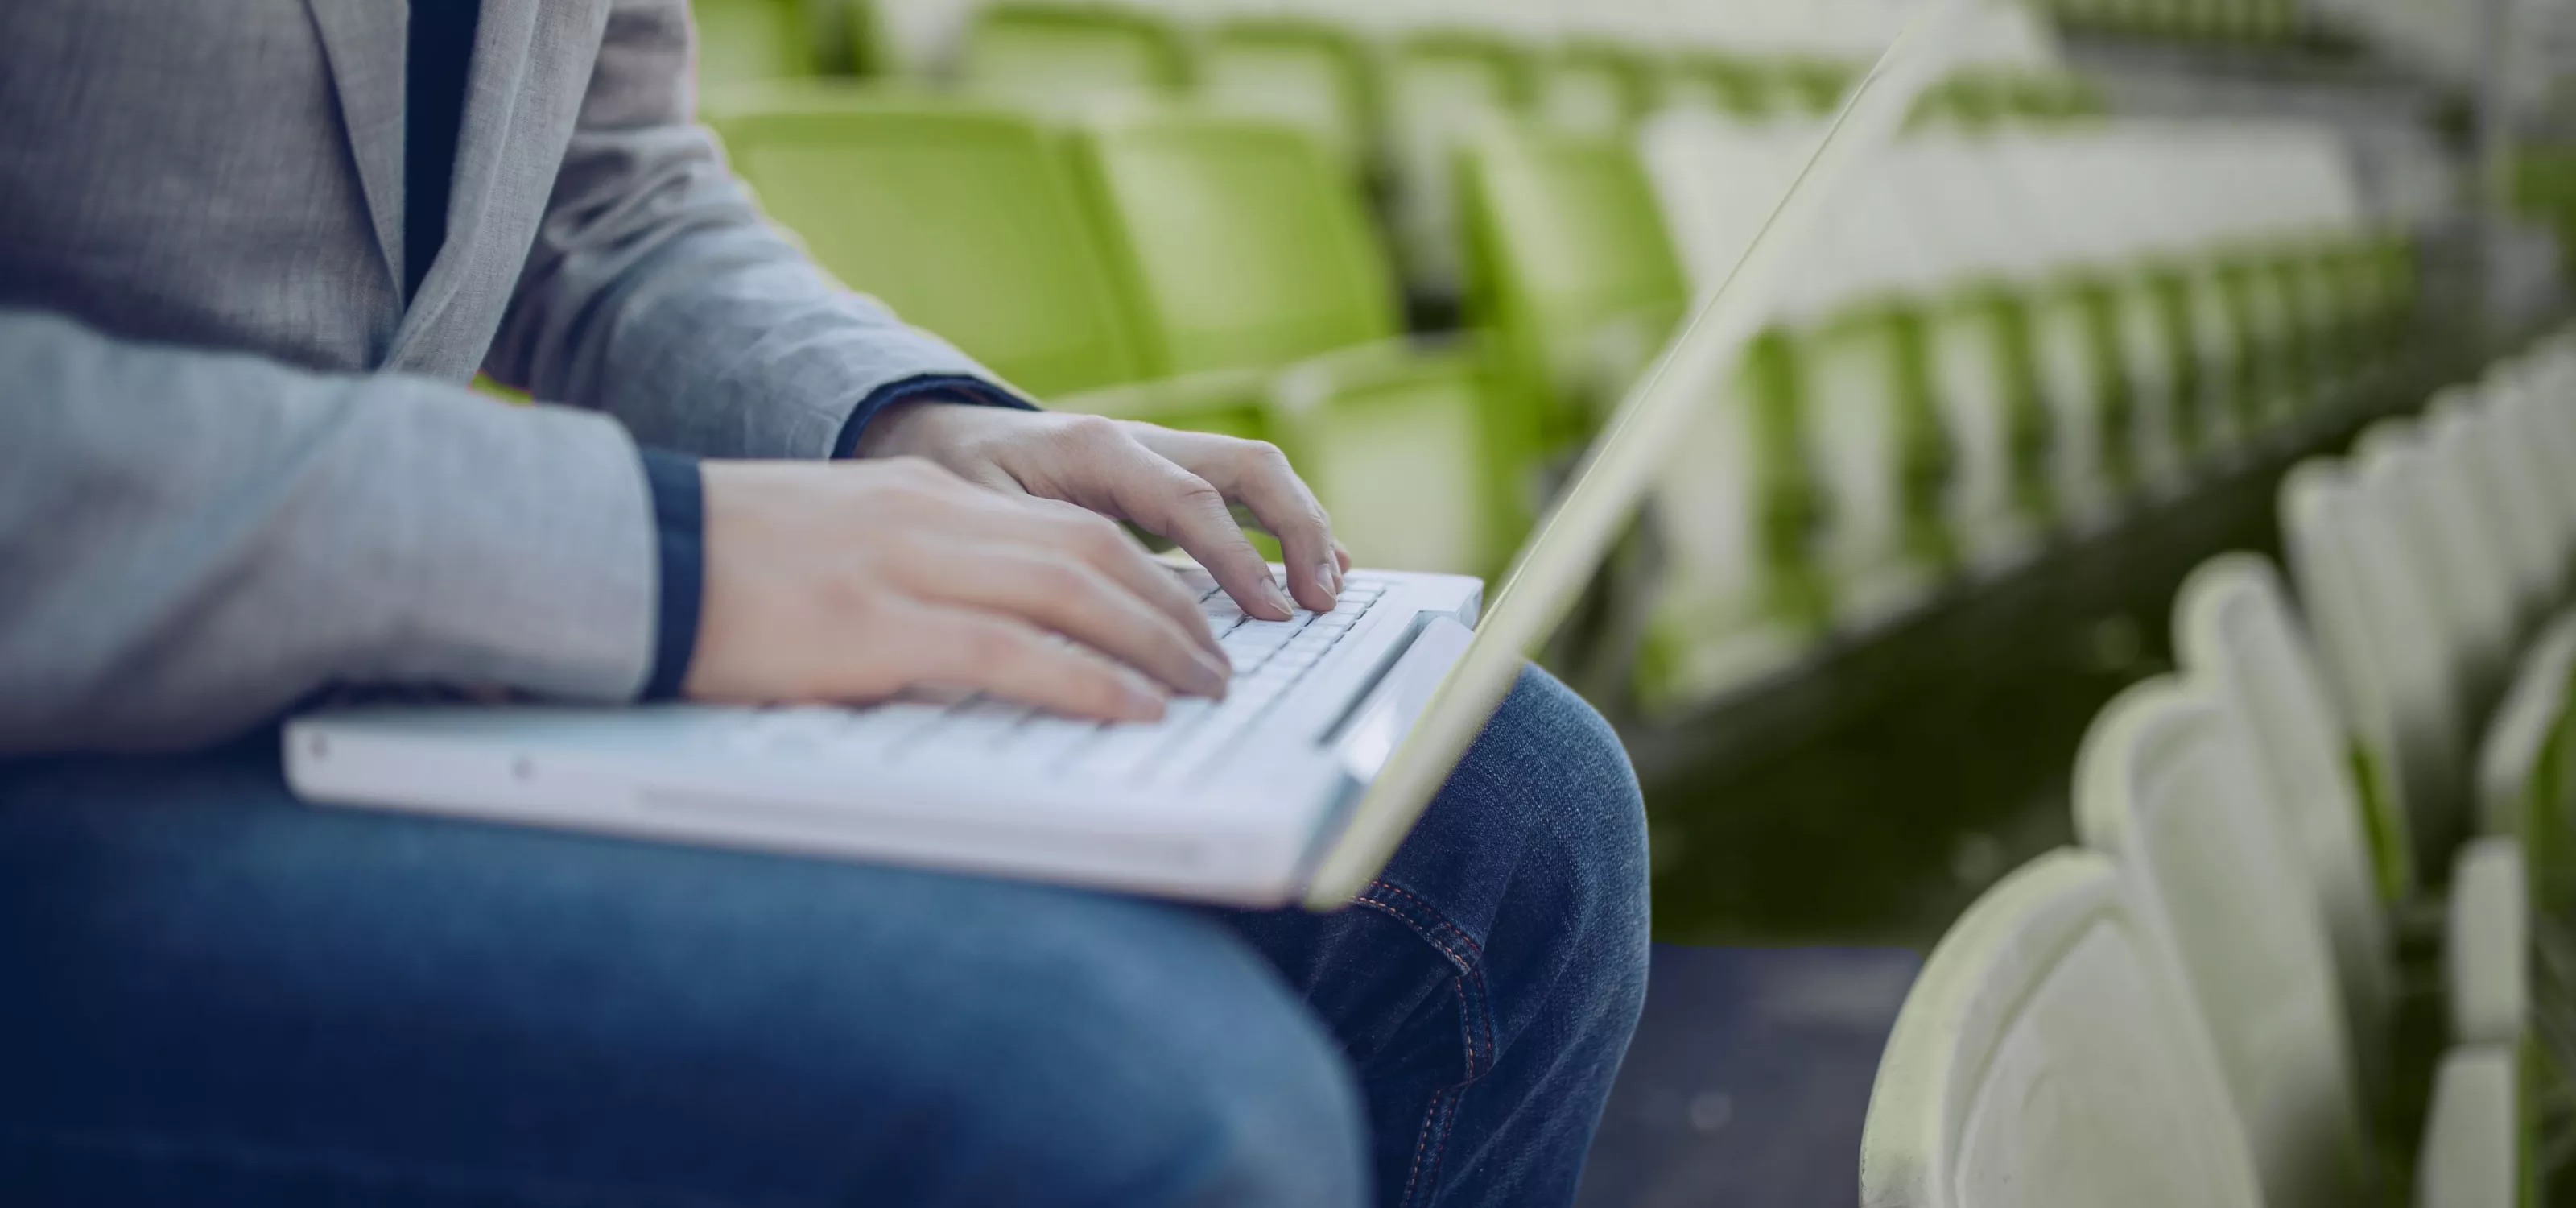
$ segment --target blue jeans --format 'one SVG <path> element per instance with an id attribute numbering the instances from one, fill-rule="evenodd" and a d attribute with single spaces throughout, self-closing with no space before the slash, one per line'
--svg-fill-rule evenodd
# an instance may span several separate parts
<path id="1" fill-rule="evenodd" d="M 159 760 L 67 759 L 0 765 L 0 1201 L 11 1204 L 796 1205 L 1354 1205 L 1566 1204 L 1643 1000 L 1647 941 L 1643 822 L 1632 774 L 1603 722 L 1551 678 L 1526 676 L 1382 879 L 1340 914 L 1224 912 L 983 879 L 303 807 L 282 789 L 273 734 L 214 755 Z"/>

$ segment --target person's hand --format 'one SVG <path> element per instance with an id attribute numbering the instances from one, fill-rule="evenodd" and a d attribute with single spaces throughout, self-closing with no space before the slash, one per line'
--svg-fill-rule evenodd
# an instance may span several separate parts
<path id="1" fill-rule="evenodd" d="M 1104 418 L 935 401 L 900 403 L 871 420 L 857 448 L 861 457 L 916 456 L 930 459 L 973 482 L 1005 492 L 1061 501 L 1161 534 L 1192 555 L 1249 615 L 1277 621 L 1291 616 L 1291 604 L 1235 520 L 1228 504 L 1239 501 L 1281 544 L 1288 586 L 1296 601 L 1317 612 L 1331 609 L 1351 559 L 1333 539 L 1328 515 L 1276 447 L 1265 443 Z"/>
<path id="2" fill-rule="evenodd" d="M 683 691 L 692 699 L 732 703 L 871 703 L 919 686 L 980 691 L 1067 714 L 1113 720 L 1159 719 L 1167 691 L 1221 696 L 1230 673 L 1192 594 L 1114 522 L 1078 507 L 983 489 L 928 461 L 908 458 L 854 463 L 703 462 L 705 567 L 699 635 Z"/>

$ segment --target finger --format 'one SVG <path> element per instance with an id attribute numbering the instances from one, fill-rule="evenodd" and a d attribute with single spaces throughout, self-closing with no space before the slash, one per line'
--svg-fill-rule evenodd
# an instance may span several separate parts
<path id="1" fill-rule="evenodd" d="M 1090 463 L 1077 501 L 1097 511 L 1124 517 L 1177 543 L 1205 568 L 1248 615 L 1274 620 L 1290 618 L 1294 605 L 1235 520 L 1222 490 L 1139 443 L 1119 427 L 1094 429 L 1080 455 Z"/>
<path id="2" fill-rule="evenodd" d="M 1010 489 L 979 490 L 943 471 L 919 475 L 911 488 L 918 493 L 909 502 L 926 516 L 935 515 L 943 529 L 964 539 L 1035 546 L 1042 550 L 1076 553 L 1166 614 L 1211 655 L 1219 648 L 1195 597 L 1169 568 L 1157 562 L 1113 522 L 1073 504 L 1027 493 L 1014 477 Z M 994 472 L 1009 479 L 1007 471 L 996 468 Z"/>
<path id="3" fill-rule="evenodd" d="M 1337 565 L 1346 577 L 1353 564 L 1352 556 L 1345 545 L 1337 540 L 1334 543 L 1334 553 Z"/>
<path id="4" fill-rule="evenodd" d="M 1041 516 L 1037 527 L 1022 532 L 1022 538 L 1055 555 L 1075 554 L 1176 621 L 1212 654 L 1219 649 L 1195 593 L 1190 590 L 1171 566 L 1156 558 L 1108 516 L 1076 504 L 1033 495 L 1025 503 Z"/>
<path id="5" fill-rule="evenodd" d="M 951 686 L 969 689 L 1070 716 L 1113 721 L 1157 721 L 1164 715 L 1165 696 L 1142 676 L 1081 645 L 1050 636 L 1035 627 L 1007 617 L 961 608 L 908 604 L 908 613 L 894 618 L 907 639 L 897 657 L 904 686 Z"/>
<path id="6" fill-rule="evenodd" d="M 911 547 L 893 561 L 895 584 L 922 601 L 969 607 L 1022 620 L 1080 642 L 1181 692 L 1214 698 L 1223 696 L 1231 669 L 1172 617 L 1085 561 L 1068 553 L 1001 544 L 933 545 L 925 542 Z M 1189 616 L 1202 633 L 1207 626 L 1194 609 Z"/>
<path id="7" fill-rule="evenodd" d="M 1268 443 L 1207 434 L 1177 432 L 1137 424 L 1134 435 L 1141 444 L 1210 483 L 1230 499 L 1240 499 L 1281 543 L 1288 584 L 1300 603 L 1318 612 L 1332 609 L 1347 565 L 1339 558 L 1326 511 L 1277 447 Z"/>

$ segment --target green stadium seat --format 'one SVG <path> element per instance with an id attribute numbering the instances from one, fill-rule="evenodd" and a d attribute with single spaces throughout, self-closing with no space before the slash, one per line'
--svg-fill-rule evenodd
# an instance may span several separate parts
<path id="1" fill-rule="evenodd" d="M 2366 429 L 2354 452 L 2358 482 L 2378 496 L 2385 526 L 2372 534 L 2387 541 L 2424 586 L 2437 625 L 2416 639 L 2436 643 L 2452 675 L 2454 716 L 2463 727 L 2477 724 L 2509 680 L 2518 636 L 2517 607 L 2509 561 L 2475 505 L 2473 491 L 2429 439 L 2431 424 L 2391 418 Z"/>
<path id="2" fill-rule="evenodd" d="M 2355 777 L 2351 741 L 2333 705 L 2302 622 L 2271 562 L 2255 554 L 2228 554 L 2203 563 L 2185 582 L 2174 605 L 2175 647 L 2186 678 L 2207 690 L 2229 717 L 2229 729 L 2245 737 L 2267 798 L 2301 856 L 2304 879 L 2324 918 L 2366 1088 L 2378 1103 L 2391 1094 L 2390 1040 L 2398 983 L 2389 907 L 2405 900 L 2413 885 L 2404 821 L 2393 801 L 2366 797 Z"/>
<path id="3" fill-rule="evenodd" d="M 1237 18 L 1216 23 L 1200 39 L 1194 72 L 1198 96 L 1216 110 L 1289 122 L 1303 128 L 1353 171 L 1364 175 L 1375 170 L 1380 107 L 1370 50 L 1349 32 L 1321 22 L 1279 16 Z"/>
<path id="4" fill-rule="evenodd" d="M 1471 325 L 1496 335 L 1517 406 L 1528 408 L 1523 432 L 1535 447 L 1558 452 L 1581 445 L 1664 343 L 1689 301 L 1689 289 L 1643 164 L 1627 139 L 1554 132 L 1526 122 L 1494 125 L 1471 140 L 1460 170 L 1468 253 L 1466 313 Z"/>
<path id="5" fill-rule="evenodd" d="M 1006 110 L 859 90 L 814 87 L 736 92 L 710 105 L 707 116 L 723 138 L 734 169 L 753 187 L 770 217 L 799 234 L 819 263 L 850 286 L 881 298 L 911 322 L 937 332 L 1032 394 L 1048 399 L 1135 381 L 1149 372 L 1127 330 L 1105 259 L 1039 128 L 1026 116 Z"/>
<path id="6" fill-rule="evenodd" d="M 1534 111 L 1541 120 L 1566 131 L 1599 135 L 1623 135 L 1636 120 L 1652 110 L 1658 102 L 1657 79 L 1649 64 L 1623 47 L 1599 40 L 1576 40 L 1563 43 L 1536 61 Z"/>
<path id="7" fill-rule="evenodd" d="M 958 68 L 959 82 L 976 94 L 1025 106 L 1043 114 L 1075 114 L 1096 106 L 1155 102 L 1178 97 L 1187 83 L 1188 58 L 1181 34 L 1164 18 L 1143 10 L 1106 6 L 1015 2 L 990 5 L 977 12 L 967 30 Z"/>
<path id="8" fill-rule="evenodd" d="M 2061 852 L 2039 858 L 1985 893 L 1943 936 L 1906 999 L 1882 1056 L 1862 1133 L 1859 1202 L 1872 1208 L 2051 1208 L 2072 1204 L 2253 1208 L 2266 1202 L 2215 1055 L 2183 992 L 2159 924 L 2111 862 L 2090 853 Z"/>
<path id="9" fill-rule="evenodd" d="M 1647 603 L 1633 679 L 1639 707 L 1651 715 L 1667 716 L 1782 675 L 1819 647 L 1833 618 L 1834 600 L 1818 563 L 1817 542 L 1826 507 L 1812 436 L 1796 414 L 1798 357 L 1790 337 L 1776 330 L 1762 334 L 1747 351 L 1735 377 L 1716 391 L 1673 447 L 1644 510 L 1661 564 Z"/>
<path id="10" fill-rule="evenodd" d="M 1666 62 L 1659 91 L 1666 104 L 1744 119 L 1761 119 L 1774 114 L 1778 100 L 1769 77 L 1761 68 L 1744 60 L 1706 53 L 1685 52 Z"/>
<path id="11" fill-rule="evenodd" d="M 2438 1072 L 2417 1171 L 2415 1203 L 2421 1208 L 2522 1208 L 2542 1202 L 2533 1178 L 2530 1094 L 2524 1063 L 2512 1045 L 2470 1045 L 2447 1053 Z"/>
<path id="12" fill-rule="evenodd" d="M 701 89 L 748 82 L 803 77 L 816 74 L 821 66 L 815 42 L 814 14 L 806 0 L 690 0 L 698 41 L 696 75 Z"/>
<path id="13" fill-rule="evenodd" d="M 1453 298 L 1461 288 L 1461 259 L 1452 173 L 1458 148 L 1480 125 L 1524 111 L 1531 94 L 1531 69 L 1523 49 L 1501 38 L 1467 31 L 1424 31 L 1405 37 L 1388 49 L 1384 81 L 1392 189 L 1391 227 L 1406 282 L 1414 290 L 1428 297 Z"/>
<path id="14" fill-rule="evenodd" d="M 1104 226 L 1115 280 L 1134 316 L 1148 374 L 1159 376 L 1281 366 L 1302 358 L 1393 338 L 1402 331 L 1394 283 L 1371 231 L 1356 183 L 1303 131 L 1273 121 L 1168 111 L 1107 116 L 1084 124 L 1073 136 L 1069 157 L 1077 187 Z"/>
<path id="15" fill-rule="evenodd" d="M 2448 866 L 2447 853 L 2462 830 L 2461 803 L 2467 774 L 2456 702 L 2458 692 L 2434 603 L 2398 535 L 2386 493 L 2366 489 L 2357 474 L 2336 463 L 2314 459 L 2295 468 L 2281 486 L 2279 510 L 2287 561 L 2337 702 L 2359 745 L 2361 772 L 2367 795 L 2397 804 L 2405 819 L 2412 867 L 2436 875 Z"/>
<path id="16" fill-rule="evenodd" d="M 1356 556 L 1404 569 L 1488 570 L 1518 537 L 1516 446 L 1490 416 L 1482 360 L 1473 349 L 1425 353 L 1401 343 L 1396 287 L 1369 226 L 1357 183 L 1314 139 L 1292 125 L 1219 115 L 1166 112 L 1099 116 L 1081 126 L 1068 152 L 1077 185 L 1105 232 L 1112 272 L 1149 374 L 1183 378 L 1299 368 L 1272 392 L 1269 431 L 1314 482 Z M 1382 467 L 1407 460 L 1425 481 L 1474 484 L 1474 491 L 1430 496 L 1372 481 Z M 1436 560 L 1425 555 L 1423 533 L 1446 533 Z M 1384 510 L 1400 495 L 1405 510 Z"/>
<path id="17" fill-rule="evenodd" d="M 2217 1052 L 2218 1064 L 2264 1188 L 2263 1202 L 2274 1208 L 2323 1208 L 2373 1202 L 2379 1177 L 2325 922 L 2299 871 L 2299 855 L 2277 812 L 2265 807 L 2263 786 L 2229 714 L 2204 688 L 2167 677 L 2132 688 L 2097 716 L 2078 756 L 2074 790 L 2076 828 L 2086 847 L 2111 857 L 2131 882 L 2143 912 L 2168 941 Z"/>

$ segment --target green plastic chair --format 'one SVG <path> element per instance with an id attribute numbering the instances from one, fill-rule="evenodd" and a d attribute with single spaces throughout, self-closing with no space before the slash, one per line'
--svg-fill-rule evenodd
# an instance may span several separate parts
<path id="1" fill-rule="evenodd" d="M 1304 129 L 1353 171 L 1368 174 L 1376 169 L 1379 97 L 1369 51 L 1351 33 L 1327 24 L 1285 17 L 1251 17 L 1219 22 L 1201 37 L 1194 72 L 1198 97 L 1216 110 L 1289 122 Z"/>
<path id="2" fill-rule="evenodd" d="M 1622 46 L 1590 39 L 1566 42 L 1537 62 L 1533 81 L 1535 113 L 1546 122 L 1572 132 L 1599 135 L 1624 134 L 1636 120 L 1652 110 L 1657 102 L 1657 78 L 1649 63 Z"/>
<path id="3" fill-rule="evenodd" d="M 1797 414 L 1800 362 L 1790 336 L 1774 328 L 1749 345 L 1733 379 L 1720 385 L 1678 437 L 1643 511 L 1660 559 L 1647 603 L 1631 680 L 1639 711 L 1651 717 L 1669 717 L 1787 673 L 1823 646 L 1836 604 L 1818 559 L 1817 536 L 1826 518 L 1813 435 Z"/>
<path id="4" fill-rule="evenodd" d="M 849 285 L 882 299 L 910 322 L 941 334 L 1022 388 L 1046 398 L 1133 381 L 1146 372 L 1127 330 L 1095 236 L 1062 179 L 1040 128 L 1025 114 L 957 102 L 815 86 L 737 91 L 710 100 L 706 115 L 725 141 L 734 169 L 754 188 L 771 218 L 799 234 L 819 263 Z"/>
<path id="5" fill-rule="evenodd" d="M 1168 100 L 1179 95 L 1187 82 L 1188 59 L 1179 31 L 1152 13 L 1116 7 L 1004 2 L 980 10 L 969 25 L 959 64 L 959 80 L 970 92 L 1052 114 L 1070 114 L 1098 105 Z"/>
<path id="6" fill-rule="evenodd" d="M 1471 141 L 1461 164 L 1462 224 L 1467 236 L 1467 315 L 1472 325 L 1495 333 L 1511 399 L 1526 410 L 1523 433 L 1538 449 L 1561 450 L 1584 443 L 1661 346 L 1688 303 L 1690 291 L 1645 167 L 1628 140 L 1559 133 L 1522 123 L 1493 127 Z"/>
<path id="7" fill-rule="evenodd" d="M 1115 280 L 1149 375 L 1214 381 L 1232 374 L 1270 374 L 1263 387 L 1267 435 L 1285 448 L 1318 491 L 1356 557 L 1403 569 L 1488 570 L 1517 534 L 1514 503 L 1524 489 L 1507 460 L 1515 450 L 1489 418 L 1482 358 L 1474 346 L 1427 352 L 1401 342 L 1395 287 L 1353 180 L 1311 136 L 1280 123 L 1201 113 L 1137 113 L 1097 116 L 1074 134 L 1068 156 L 1078 188 L 1101 224 Z"/>
<path id="8" fill-rule="evenodd" d="M 1532 72 L 1525 53 L 1512 43 L 1477 32 L 1425 31 L 1400 41 L 1388 51 L 1385 80 L 1386 118 L 1392 189 L 1390 224 L 1407 283 L 1417 292 L 1430 297 L 1453 298 L 1461 288 L 1461 251 L 1455 226 L 1454 163 L 1458 147 L 1480 126 L 1521 112 L 1530 100 Z"/>
<path id="9" fill-rule="evenodd" d="M 1659 91 L 1667 105 L 1700 109 L 1735 118 L 1758 119 L 1773 115 L 1778 99 L 1770 75 L 1753 64 L 1731 57 L 1701 53 L 1685 53 L 1664 63 Z"/>
<path id="10" fill-rule="evenodd" d="M 697 32 L 697 78 L 702 89 L 747 82 L 804 77 L 816 74 L 820 66 L 814 35 L 813 14 L 806 0 L 692 0 L 691 11 Z"/>

